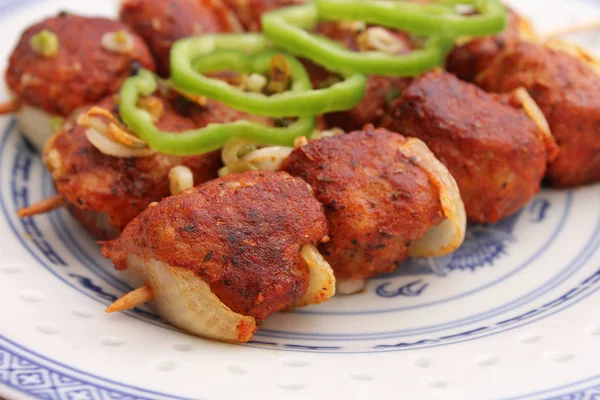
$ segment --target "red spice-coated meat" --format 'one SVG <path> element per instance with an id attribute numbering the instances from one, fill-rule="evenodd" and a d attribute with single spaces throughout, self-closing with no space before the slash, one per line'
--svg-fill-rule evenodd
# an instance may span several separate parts
<path id="1" fill-rule="evenodd" d="M 521 17 L 513 10 L 508 8 L 509 15 L 508 24 L 505 31 L 496 35 L 483 37 L 475 39 L 461 46 L 456 46 L 447 59 L 446 69 L 463 80 L 473 82 L 478 74 L 484 70 L 503 50 L 517 43 L 520 39 L 520 31 Z"/>
<path id="2" fill-rule="evenodd" d="M 118 269 L 125 269 L 128 255 L 137 255 L 143 259 L 155 259 L 173 266 L 191 270 L 210 285 L 214 294 L 233 311 L 262 320 L 272 313 L 288 307 L 306 293 L 309 277 L 308 265 L 300 258 L 300 249 L 307 244 L 317 245 L 328 232 L 322 205 L 312 196 L 311 189 L 306 183 L 283 172 L 266 172 L 254 171 L 241 174 L 231 174 L 169 198 L 146 210 L 129 224 L 119 239 L 105 244 L 103 254 L 114 261 Z"/>
<path id="3" fill-rule="evenodd" d="M 551 185 L 559 187 L 576 186 L 600 181 L 600 77 L 596 71 L 574 56 L 533 44 L 521 43 L 501 54 L 479 77 L 477 83 L 486 90 L 496 92 L 507 92 L 520 87 L 525 87 L 544 113 L 560 150 L 558 157 L 548 167 L 547 179 Z"/>
<path id="4" fill-rule="evenodd" d="M 49 113 L 66 117 L 77 108 L 88 105 L 118 91 L 124 81 L 132 73 L 132 62 L 137 62 L 146 69 L 155 70 L 155 64 L 145 43 L 137 34 L 120 22 L 102 18 L 83 17 L 67 14 L 66 15 L 47 19 L 30 27 L 24 32 L 10 58 L 6 76 L 6 82 L 10 89 L 27 104 L 44 110 Z M 42 30 L 48 30 L 56 34 L 59 42 L 58 54 L 50 59 L 36 53 L 30 44 L 31 38 Z M 112 33 L 125 30 L 133 37 L 135 45 L 130 53 L 121 54 L 105 49 L 100 42 L 106 33 Z"/>
<path id="5" fill-rule="evenodd" d="M 478 222 L 495 222 L 516 212 L 537 193 L 546 170 L 549 154 L 555 153 L 555 146 L 553 142 L 546 143 L 541 131 L 522 109 L 511 106 L 471 84 L 461 81 L 452 74 L 431 72 L 418 78 L 393 105 L 394 111 L 384 119 L 383 126 L 407 136 L 416 137 L 424 141 L 440 161 L 446 165 L 457 182 L 466 208 L 468 220 Z"/>
<path id="6" fill-rule="evenodd" d="M 236 17 L 226 5 L 219 0 L 126 0 L 121 4 L 120 19 L 130 26 L 146 40 L 157 62 L 159 74 L 163 76 L 169 76 L 170 68 L 170 51 L 174 42 L 183 38 L 208 33 L 235 32 L 241 29 Z"/>
<path id="7" fill-rule="evenodd" d="M 184 157 L 156 153 L 151 156 L 134 158 L 118 158 L 103 154 L 88 141 L 85 134 L 86 128 L 72 122 L 54 135 L 46 146 L 45 155 L 48 160 L 50 152 L 58 152 L 61 161 L 59 168 L 54 168 L 48 163 L 58 191 L 67 202 L 80 209 L 105 214 L 113 227 L 119 231 L 151 203 L 170 195 L 168 175 L 171 168 L 178 165 L 185 165 L 193 171 L 195 185 L 217 177 L 217 171 L 221 167 L 220 152 L 216 151 L 206 154 Z M 157 125 L 160 129 L 178 132 L 205 126 L 210 123 L 232 122 L 240 119 L 249 118 L 247 114 L 232 110 L 219 103 L 211 102 L 205 107 L 201 107 L 180 97 L 168 98 L 159 97 L 164 107 L 164 111 Z M 114 113 L 116 104 L 111 96 L 97 105 Z"/>
<path id="8" fill-rule="evenodd" d="M 315 197 L 325 205 L 325 211 L 329 225 L 329 242 L 320 245 L 320 250 L 332 267 L 337 279 L 363 279 L 394 270 L 407 256 L 412 241 L 420 239 L 429 228 L 440 223 L 444 217 L 437 188 L 431 183 L 427 175 L 418 166 L 402 155 L 400 151 L 406 140 L 400 135 L 381 129 L 375 130 L 369 127 L 365 130 L 309 142 L 306 146 L 296 149 L 282 165 L 282 169 L 303 179 L 313 187 Z"/>

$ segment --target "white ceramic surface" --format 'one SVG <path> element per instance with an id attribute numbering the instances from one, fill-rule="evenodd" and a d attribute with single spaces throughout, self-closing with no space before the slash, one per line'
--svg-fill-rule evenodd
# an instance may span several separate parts
<path id="1" fill-rule="evenodd" d="M 104 308 L 128 288 L 98 252 L 98 247 L 64 210 L 22 221 L 15 217 L 15 209 L 52 194 L 52 183 L 37 155 L 28 148 L 14 128 L 13 119 L 0 116 L 0 395 L 13 399 L 33 397 L 74 400 L 147 398 L 252 399 L 401 399 L 454 399 L 523 398 L 600 399 L 600 185 L 569 191 L 544 191 L 518 214 L 494 226 L 470 227 L 466 244 L 455 255 L 435 260 L 411 260 L 397 273 L 371 280 L 365 293 L 352 297 L 339 297 L 326 304 L 275 316 L 266 322 L 251 344 L 235 346 L 198 339 L 177 331 L 146 310 L 106 316 Z M 114 15 L 118 2 L 99 0 L 0 0 L 0 68 L 24 27 L 39 18 L 66 8 L 80 13 Z M 541 33 L 554 27 L 600 17 L 600 0 L 525 0 L 511 2 L 534 21 Z M 600 34 L 575 37 L 598 52 Z"/>

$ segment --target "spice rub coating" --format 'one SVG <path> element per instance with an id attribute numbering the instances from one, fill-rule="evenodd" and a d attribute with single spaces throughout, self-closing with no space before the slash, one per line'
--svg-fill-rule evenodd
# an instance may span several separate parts
<path id="1" fill-rule="evenodd" d="M 146 157 L 124 158 L 113 157 L 102 153 L 88 141 L 85 133 L 87 128 L 70 121 L 48 141 L 44 154 L 45 162 L 53 176 L 57 190 L 67 202 L 80 209 L 106 214 L 111 224 L 118 232 L 151 203 L 170 195 L 168 173 L 173 166 L 183 165 L 189 167 L 194 175 L 194 181 L 196 185 L 217 177 L 218 170 L 222 165 L 219 152 L 183 157 L 164 154 L 158 152 Z M 206 106 L 200 106 L 178 96 L 169 97 L 155 96 L 162 103 L 163 110 L 157 125 L 159 129 L 177 132 L 203 127 L 211 123 L 225 123 L 247 118 L 247 114 L 230 109 L 220 103 L 209 101 Z M 97 105 L 110 111 L 116 116 L 117 107 L 114 99 L 110 96 Z"/>
<path id="2" fill-rule="evenodd" d="M 596 70 L 580 59 L 563 52 L 528 43 L 520 43 L 496 59 L 478 78 L 477 83 L 486 90 L 496 92 L 507 92 L 520 87 L 525 87 L 542 111 L 548 121 L 553 135 L 560 149 L 558 157 L 548 166 L 547 180 L 551 185 L 559 187 L 576 186 L 600 181 L 600 76 Z"/>
<path id="3" fill-rule="evenodd" d="M 310 187 L 303 181 L 284 172 L 253 171 L 241 174 L 233 174 L 209 182 L 167 199 L 145 211 L 127 226 L 120 238 L 104 245 L 103 254 L 114 261 L 118 269 L 125 269 L 128 255 L 133 254 L 145 259 L 155 259 L 173 266 L 191 270 L 210 285 L 212 291 L 227 306 L 235 312 L 262 320 L 272 313 L 288 307 L 305 293 L 309 283 L 309 269 L 300 256 L 300 249 L 307 244 L 317 245 L 327 233 L 327 225 L 322 206 L 312 195 Z"/>
<path id="4" fill-rule="evenodd" d="M 122 4 L 120 12 L 120 19 L 130 26 L 146 40 L 157 62 L 159 74 L 165 77 L 169 76 L 170 66 L 170 51 L 174 42 L 183 38 L 208 33 L 233 32 L 240 31 L 240 27 L 236 17 L 227 6 L 219 0 L 125 0 Z"/>
<path id="5" fill-rule="evenodd" d="M 383 126 L 407 136 L 416 137 L 424 141 L 440 161 L 445 164 L 457 182 L 465 205 L 468 219 L 474 222 L 495 222 L 516 212 L 538 192 L 545 173 L 549 155 L 555 153 L 554 142 L 547 143 L 542 132 L 523 110 L 509 105 L 471 84 L 461 81 L 452 74 L 431 72 L 420 76 L 393 104 L 393 112 L 384 119 Z"/>
<path id="6" fill-rule="evenodd" d="M 23 33 L 10 58 L 5 77 L 9 89 L 27 104 L 52 114 L 66 117 L 76 109 L 98 101 L 106 96 L 117 92 L 126 78 L 130 76 L 133 62 L 147 69 L 154 70 L 155 64 L 143 39 L 121 22 L 100 18 L 84 17 L 68 14 L 47 19 L 32 26 Z M 58 40 L 58 53 L 48 58 L 36 53 L 29 41 L 44 29 L 55 34 Z M 105 34 L 115 33 L 120 31 L 126 32 L 134 42 L 131 51 L 123 53 L 108 50 L 102 44 L 102 39 Z"/>
<path id="7" fill-rule="evenodd" d="M 321 252 L 333 268 L 337 279 L 363 279 L 394 270 L 407 257 L 411 242 L 421 238 L 429 228 L 441 222 L 444 218 L 437 188 L 431 183 L 427 175 L 415 164 L 401 154 L 400 149 L 406 140 L 403 136 L 385 130 L 368 127 L 362 131 L 311 141 L 306 146 L 296 149 L 282 165 L 282 169 L 305 180 L 313 187 L 315 196 L 324 206 L 330 229 L 329 233 L 330 241 L 320 245 Z"/>
<path id="8" fill-rule="evenodd" d="M 446 69 L 461 79 L 466 81 L 473 82 L 478 74 L 484 70 L 503 50 L 515 44 L 521 39 L 520 28 L 525 22 L 515 11 L 507 7 L 508 13 L 508 23 L 506 29 L 502 32 L 498 34 L 474 39 L 462 45 L 456 46 L 447 58 Z"/>

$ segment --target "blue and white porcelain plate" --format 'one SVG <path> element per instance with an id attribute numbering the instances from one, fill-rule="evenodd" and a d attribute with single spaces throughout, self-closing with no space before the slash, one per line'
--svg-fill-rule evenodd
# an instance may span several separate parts
<path id="1" fill-rule="evenodd" d="M 1 117 L 0 130 L 0 395 L 10 399 L 32 398 L 81 400 L 146 398 L 245 399 L 431 399 L 600 399 L 600 185 L 568 191 L 544 191 L 516 215 L 494 226 L 471 226 L 464 246 L 454 254 L 440 259 L 412 259 L 399 272 L 372 280 L 364 293 L 351 297 L 338 297 L 323 305 L 276 315 L 268 320 L 248 345 L 227 345 L 192 337 L 176 330 L 148 310 L 106 316 L 103 309 L 129 288 L 100 255 L 96 243 L 65 210 L 19 221 L 14 211 L 53 194 L 52 181 L 37 155 L 22 139 L 11 118 Z M 0 64 L 5 62 L 22 29 L 33 21 L 66 8 L 80 13 L 113 15 L 118 1 L 98 0 L 0 0 Z M 542 33 L 559 26 L 600 17 L 600 0 L 530 0 L 511 3 L 531 19 Z M 600 54 L 600 34 L 575 37 L 581 43 Z"/>

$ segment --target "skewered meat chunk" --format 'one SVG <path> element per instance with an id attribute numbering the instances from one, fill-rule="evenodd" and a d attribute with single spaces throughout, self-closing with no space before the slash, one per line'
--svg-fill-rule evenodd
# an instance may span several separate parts
<path id="1" fill-rule="evenodd" d="M 383 126 L 405 135 L 423 140 L 442 163 L 446 165 L 457 182 L 464 202 L 469 220 L 477 222 L 495 222 L 516 212 L 538 192 L 549 160 L 555 154 L 556 148 L 551 137 L 546 136 L 522 109 L 507 104 L 471 84 L 461 81 L 452 74 L 431 72 L 420 76 L 393 104 L 394 111 L 385 118 Z"/>
<path id="2" fill-rule="evenodd" d="M 170 75 L 170 50 L 175 41 L 187 37 L 205 33 L 238 32 L 241 28 L 236 17 L 226 5 L 219 0 L 125 0 L 122 4 L 120 12 L 120 19 L 141 35 L 148 44 L 157 63 L 159 74 L 166 77 Z"/>
<path id="3" fill-rule="evenodd" d="M 221 166 L 220 153 L 217 151 L 206 154 L 185 157 L 173 156 L 155 152 L 141 157 L 116 157 L 105 154 L 93 145 L 88 138 L 88 128 L 77 123 L 74 117 L 48 141 L 44 154 L 44 160 L 55 181 L 57 190 L 71 208 L 76 208 L 75 216 L 92 232 L 106 232 L 109 236 L 101 235 L 101 239 L 113 237 L 115 232 L 120 232 L 125 226 L 151 203 L 170 195 L 169 173 L 173 167 L 181 165 L 189 168 L 193 174 L 193 182 L 197 185 L 217 177 L 217 171 Z M 166 95 L 152 96 L 157 110 L 157 125 L 160 129 L 178 132 L 203 127 L 211 123 L 224 123 L 246 118 L 254 118 L 269 124 L 264 118 L 251 117 L 244 113 L 233 110 L 219 103 L 208 101 L 205 106 L 201 106 L 173 93 Z M 118 116 L 115 99 L 110 97 L 98 103 L 99 107 Z M 99 117 L 105 123 L 107 118 Z"/>
<path id="4" fill-rule="evenodd" d="M 600 181 L 600 69 L 599 64 L 582 51 L 575 49 L 577 56 L 558 50 L 543 46 L 526 43 L 521 43 L 501 54 L 478 78 L 477 82 L 483 89 L 495 92 L 508 92 L 518 87 L 524 87 L 539 106 L 548 121 L 553 135 L 560 149 L 558 157 L 549 165 L 547 179 L 551 185 L 559 187 L 575 186 Z"/>
<path id="5" fill-rule="evenodd" d="M 306 183 L 283 172 L 254 171 L 241 174 L 233 174 L 209 182 L 166 199 L 154 207 L 150 207 L 128 225 L 119 239 L 104 244 L 103 254 L 113 260 L 117 268 L 133 274 L 134 284 L 147 284 L 154 294 L 155 304 L 161 314 L 176 325 L 198 335 L 229 341 L 248 341 L 258 322 L 276 311 L 328 299 L 334 292 L 335 279 L 329 273 L 329 287 L 319 280 L 319 291 L 324 287 L 330 292 L 317 298 L 305 299 L 307 293 L 313 297 L 311 258 L 303 257 L 307 251 L 313 256 L 320 257 L 313 249 L 327 234 L 327 225 L 322 206 L 312 195 L 312 190 Z M 216 296 L 225 309 L 209 310 L 212 315 L 202 315 L 188 309 L 187 304 L 207 302 L 202 296 Z M 231 321 L 224 317 L 232 313 L 238 314 L 238 325 L 232 326 Z M 186 289 L 182 290 L 172 288 L 186 284 Z M 179 309 L 175 308 L 174 298 L 178 299 Z"/>
<path id="6" fill-rule="evenodd" d="M 51 117 L 67 118 L 75 109 L 94 103 L 119 90 L 124 80 L 130 76 L 134 64 L 154 71 L 155 64 L 147 47 L 143 40 L 125 25 L 119 22 L 103 18 L 84 17 L 68 14 L 44 20 L 30 27 L 23 33 L 10 58 L 5 76 L 8 87 L 21 104 L 17 117 L 22 131 L 34 144 L 38 149 L 42 148 L 45 141 L 52 133 Z"/>
<path id="7" fill-rule="evenodd" d="M 461 213 L 462 203 L 454 182 L 448 172 L 431 154 L 421 142 L 415 139 L 409 139 L 385 130 L 368 127 L 363 130 L 313 141 L 295 151 L 283 162 L 282 169 L 305 180 L 313 187 L 316 198 L 325 205 L 325 211 L 330 229 L 329 233 L 330 241 L 321 244 L 320 250 L 334 270 L 338 280 L 360 280 L 394 270 L 409 255 L 416 255 L 413 246 L 433 227 L 439 226 L 446 217 L 448 201 L 453 203 L 457 214 Z M 446 254 L 459 246 L 464 236 L 465 223 L 463 214 L 462 222 L 457 220 L 452 239 L 445 242 L 446 248 L 428 255 Z M 432 176 L 447 180 L 448 187 L 454 185 L 453 195 L 449 197 L 444 185 L 432 181 Z M 428 163 L 435 164 L 436 173 L 426 167 Z"/>
<path id="8" fill-rule="evenodd" d="M 463 80 L 473 82 L 478 74 L 482 72 L 504 50 L 524 40 L 537 41 L 537 36 L 533 29 L 527 20 L 518 14 L 511 8 L 507 7 L 509 14 L 508 24 L 505 31 L 496 35 L 472 39 L 461 45 L 456 46 L 447 59 L 447 70 Z"/>

